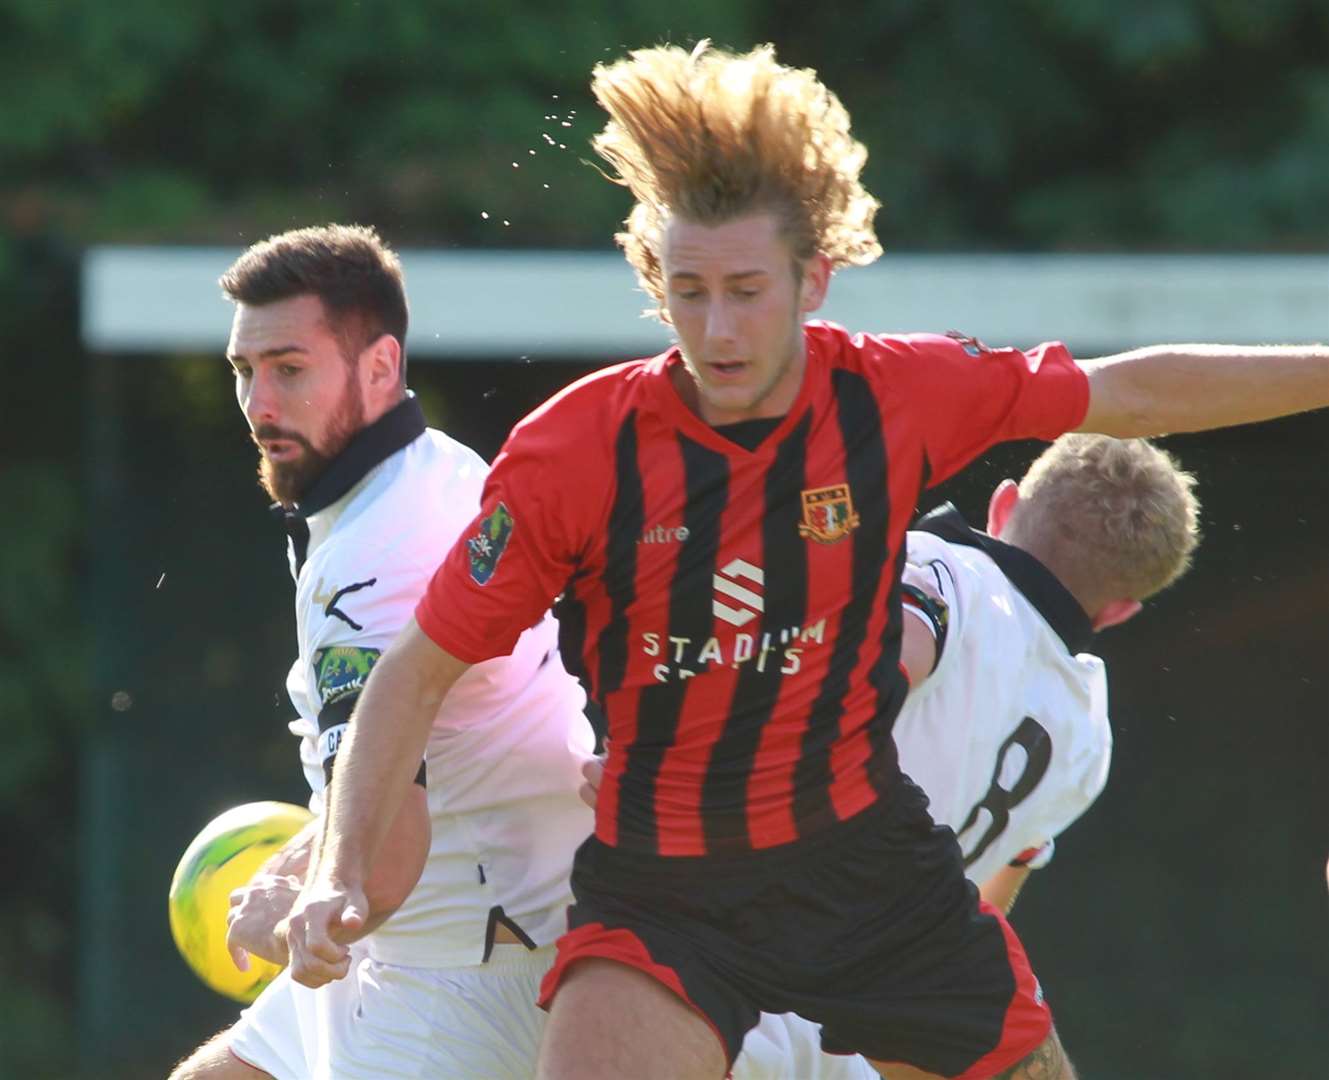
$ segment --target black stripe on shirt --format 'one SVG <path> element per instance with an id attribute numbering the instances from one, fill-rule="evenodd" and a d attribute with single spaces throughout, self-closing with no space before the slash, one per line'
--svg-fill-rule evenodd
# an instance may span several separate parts
<path id="1" fill-rule="evenodd" d="M 697 443 L 680 433 L 677 437 L 684 468 L 686 500 L 682 520 L 688 531 L 688 541 L 680 546 L 676 569 L 670 584 L 668 629 L 694 640 L 690 656 L 685 654 L 681 667 L 690 666 L 712 626 L 712 587 L 720 543 L 722 516 L 728 500 L 729 466 L 726 457 Z M 673 745 L 688 683 L 675 671 L 667 681 L 643 687 L 638 700 L 636 737 L 627 751 L 625 777 L 639 777 L 640 786 L 620 789 L 619 824 L 633 834 L 645 832 L 652 846 L 658 850 L 658 827 L 654 805 L 656 784 L 666 751 Z"/>
<path id="2" fill-rule="evenodd" d="M 872 753 L 868 766 L 868 781 L 880 797 L 900 776 L 898 752 L 892 733 L 894 723 L 909 691 L 909 684 L 899 670 L 903 628 L 903 573 L 907 558 L 907 545 L 902 541 L 891 568 L 891 585 L 886 598 L 887 618 L 882 637 L 880 655 L 868 678 L 877 693 L 875 712 L 868 732 Z M 883 511 L 888 529 L 891 513 L 889 483 L 884 478 L 882 492 Z M 932 469 L 925 455 L 920 468 L 919 492 L 930 483 Z M 884 441 L 882 448 L 884 476 L 889 477 L 889 456 Z"/>
<path id="3" fill-rule="evenodd" d="M 702 812 L 708 852 L 747 849 L 753 846 L 747 833 L 747 788 L 764 728 L 773 713 L 781 688 L 785 648 L 791 643 L 774 639 L 764 663 L 758 668 L 765 628 L 802 627 L 806 613 L 808 584 L 807 543 L 797 531 L 801 518 L 801 491 L 806 485 L 806 446 L 812 418 L 810 411 L 779 447 L 765 478 L 762 565 L 767 568 L 763 585 L 764 613 L 755 631 L 754 657 L 741 666 L 723 731 L 712 750 L 702 794 Z"/>
<path id="4" fill-rule="evenodd" d="M 869 675 L 869 681 L 877 693 L 877 702 L 869 733 L 872 754 L 868 768 L 868 779 L 880 797 L 899 774 L 898 751 L 892 735 L 893 726 L 908 693 L 908 683 L 899 671 L 903 623 L 903 604 L 902 577 L 907 555 L 906 545 L 902 544 L 891 572 L 892 576 L 891 586 L 886 600 L 888 616 L 882 638 L 880 658 Z"/>
<path id="5" fill-rule="evenodd" d="M 883 571 L 888 550 L 890 510 L 885 441 L 876 398 L 864 377 L 839 368 L 832 372 L 832 385 L 845 454 L 845 476 L 860 524 L 851 534 L 852 551 L 851 594 L 842 612 L 828 667 L 812 709 L 800 757 L 795 770 L 794 814 L 799 836 L 807 835 L 835 820 L 830 796 L 831 750 L 837 738 L 851 675 L 857 664 Z"/>
<path id="6" fill-rule="evenodd" d="M 621 687 L 626 672 L 628 652 L 628 609 L 636 597 L 637 542 L 642 533 L 645 513 L 643 486 L 637 458 L 636 410 L 627 413 L 615 442 L 615 494 L 610 513 L 603 580 L 604 588 L 610 604 L 610 615 L 598 638 L 599 665 L 596 689 L 601 700 Z"/>
<path id="7" fill-rule="evenodd" d="M 576 577 L 567 584 L 563 593 L 554 604 L 553 610 L 558 622 L 558 650 L 566 670 L 577 679 L 590 699 L 597 700 L 598 689 L 593 685 L 585 663 L 584 651 L 587 629 L 587 607 L 578 597 L 576 591 Z"/>

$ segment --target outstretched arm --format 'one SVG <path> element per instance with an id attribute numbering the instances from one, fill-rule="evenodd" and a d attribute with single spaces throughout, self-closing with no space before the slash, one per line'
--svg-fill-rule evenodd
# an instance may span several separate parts
<path id="1" fill-rule="evenodd" d="M 1276 346 L 1170 345 L 1149 347 L 1080 362 L 1089 379 L 1090 397 L 1087 415 L 1078 430 L 1124 438 L 1203 430 L 1259 421 L 1329 406 L 1329 348 L 1322 346 Z"/>
<path id="2" fill-rule="evenodd" d="M 426 747 L 430 727 L 446 694 L 469 666 L 440 648 L 411 620 L 376 664 L 359 699 L 346 743 L 341 747 L 325 814 L 325 826 L 314 869 L 290 915 L 287 933 L 293 978 L 312 987 L 345 975 L 350 962 L 346 944 L 363 933 L 372 908 L 367 893 L 370 871 L 411 786 Z"/>

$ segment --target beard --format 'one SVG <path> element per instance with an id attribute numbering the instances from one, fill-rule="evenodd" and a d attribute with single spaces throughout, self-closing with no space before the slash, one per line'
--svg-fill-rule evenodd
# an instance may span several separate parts
<path id="1" fill-rule="evenodd" d="M 261 425 L 250 434 L 260 452 L 258 471 L 259 483 L 274 501 L 287 508 L 296 504 L 352 439 L 364 426 L 364 407 L 359 385 L 353 373 L 349 373 L 345 388 L 323 434 L 321 449 L 315 447 L 309 439 L 297 432 L 270 425 Z M 292 460 L 277 462 L 270 460 L 263 451 L 261 444 L 262 439 L 282 439 L 291 441 L 301 448 L 302 453 Z"/>

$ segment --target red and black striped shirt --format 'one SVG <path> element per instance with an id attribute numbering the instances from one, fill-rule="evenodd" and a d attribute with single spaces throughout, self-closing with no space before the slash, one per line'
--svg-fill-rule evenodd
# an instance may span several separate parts
<path id="1" fill-rule="evenodd" d="M 684 405 L 669 378 L 679 350 L 602 370 L 566 388 L 515 427 L 487 479 L 481 514 L 439 569 L 416 613 L 421 628 L 449 653 L 472 663 L 504 653 L 557 595 L 564 661 L 605 708 L 611 749 L 599 797 L 595 832 L 604 843 L 673 856 L 773 847 L 808 836 L 873 804 L 899 773 L 889 729 L 908 688 L 899 667 L 900 581 L 905 531 L 922 488 L 943 480 L 997 441 L 1025 437 L 1053 438 L 1079 424 L 1087 409 L 1088 383 L 1063 346 L 1052 344 L 1024 353 L 936 335 L 853 336 L 831 323 L 806 326 L 807 366 L 798 398 L 776 428 L 751 452 L 707 425 Z"/>

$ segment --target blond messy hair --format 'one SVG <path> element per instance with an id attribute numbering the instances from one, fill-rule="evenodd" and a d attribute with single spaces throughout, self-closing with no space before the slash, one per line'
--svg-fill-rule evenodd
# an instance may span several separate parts
<path id="1" fill-rule="evenodd" d="M 789 68 L 776 62 L 773 45 L 762 45 L 743 55 L 713 48 L 704 39 L 691 52 L 672 46 L 635 50 L 625 59 L 593 69 L 592 91 L 611 119 L 591 143 L 637 200 L 617 238 L 644 289 L 659 306 L 665 301 L 660 252 L 664 221 L 671 213 L 703 225 L 720 224 L 752 212 L 774 212 L 795 259 L 804 260 L 821 251 L 835 268 L 871 263 L 881 252 L 872 224 L 879 203 L 860 185 L 859 176 L 867 155 L 864 146 L 851 136 L 848 112 L 811 70 Z"/>
<path id="2" fill-rule="evenodd" d="M 1191 555 L 1199 541 L 1199 503 L 1194 492 L 1195 476 L 1182 470 L 1171 455 L 1143 439 L 1119 440 L 1101 435 L 1073 434 L 1062 436 L 1035 461 L 1019 484 L 1020 500 L 1002 537 L 1037 555 L 1082 601 L 1088 597 L 1096 605 L 1111 599 L 1142 600 L 1171 584 L 1189 568 Z"/>

